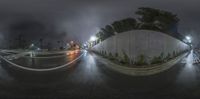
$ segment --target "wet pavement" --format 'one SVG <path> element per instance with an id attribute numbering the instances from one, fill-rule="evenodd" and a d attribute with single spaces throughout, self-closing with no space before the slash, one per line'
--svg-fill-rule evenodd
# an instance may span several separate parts
<path id="1" fill-rule="evenodd" d="M 191 53 L 184 59 L 178 63 L 171 69 L 161 73 L 155 75 L 142 77 L 135 77 L 121 74 L 114 71 L 110 70 L 102 63 L 95 58 L 99 56 L 96 56 L 95 54 L 87 52 L 81 58 L 81 59 L 69 65 L 70 68 L 65 69 L 61 71 L 44 73 L 32 73 L 32 75 L 28 75 L 24 72 L 18 75 L 18 72 L 12 71 L 12 73 L 9 72 L 9 69 L 5 69 L 0 67 L 0 97 L 18 98 L 51 99 L 58 99 L 62 98 L 69 99 L 189 99 L 200 98 L 200 64 L 193 64 L 193 53 Z"/>
<path id="2" fill-rule="evenodd" d="M 32 57 L 34 58 L 27 56 L 21 57 L 17 59 L 11 61 L 17 64 L 22 66 L 34 68 L 39 69 L 52 68 L 58 66 L 63 65 L 73 60 L 81 54 L 82 53 L 77 53 L 79 54 L 69 55 L 68 56 L 64 54 L 65 55 L 58 55 L 50 56 L 46 56 Z"/>

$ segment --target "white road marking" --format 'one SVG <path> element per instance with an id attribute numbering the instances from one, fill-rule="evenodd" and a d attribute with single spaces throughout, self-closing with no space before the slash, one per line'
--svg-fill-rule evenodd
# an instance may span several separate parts
<path id="1" fill-rule="evenodd" d="M 51 71 L 66 67 L 67 66 L 71 64 L 76 61 L 82 57 L 84 53 L 83 52 L 80 56 L 66 64 L 58 66 L 53 68 L 43 69 L 36 69 L 22 66 L 14 63 L 10 61 L 2 56 L 0 56 L 0 58 L 1 58 L 10 64 L 12 65 L 10 66 L 14 66 L 17 67 L 21 69 L 32 71 L 42 72 L 47 71 Z"/>

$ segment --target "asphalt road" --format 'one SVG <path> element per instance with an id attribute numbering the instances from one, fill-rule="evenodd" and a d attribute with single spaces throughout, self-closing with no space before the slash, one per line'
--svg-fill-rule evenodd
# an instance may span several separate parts
<path id="1" fill-rule="evenodd" d="M 23 57 L 21 57 L 17 59 L 12 60 L 12 62 L 13 62 L 19 65 L 27 67 L 35 68 L 40 69 L 51 68 L 65 64 L 73 60 L 78 56 L 79 56 L 80 53 L 72 55 L 70 55 L 68 56 L 64 54 L 51 56 L 36 57 L 32 58 L 27 56 Z"/>
<path id="2" fill-rule="evenodd" d="M 0 96 L 3 98 L 7 97 L 12 98 L 18 98 L 51 99 L 58 99 L 62 98 L 69 99 L 189 99 L 200 98 L 200 68 L 198 64 L 194 65 L 192 63 L 194 57 L 191 53 L 184 59 L 178 63 L 171 69 L 161 73 L 155 75 L 142 77 L 134 77 L 121 74 L 108 69 L 105 65 L 98 60 L 96 60 L 96 55 L 88 52 L 78 61 L 70 65 L 68 69 L 58 72 L 41 73 L 29 75 L 21 73 L 20 75 L 10 73 L 9 70 L 0 67 Z"/>

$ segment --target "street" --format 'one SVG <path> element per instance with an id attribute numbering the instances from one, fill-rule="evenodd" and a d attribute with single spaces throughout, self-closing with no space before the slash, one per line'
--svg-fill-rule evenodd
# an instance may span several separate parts
<path id="1" fill-rule="evenodd" d="M 46 98 L 50 99 L 55 98 L 84 99 L 173 99 L 182 98 L 180 99 L 189 98 L 200 98 L 200 68 L 198 64 L 192 65 L 194 56 L 192 52 L 184 59 L 178 63 L 172 68 L 166 71 L 152 76 L 136 77 L 121 74 L 114 71 L 110 70 L 100 61 L 95 58 L 100 56 L 97 56 L 93 53 L 85 52 L 83 56 L 77 61 L 76 61 L 68 66 L 70 67 L 60 73 L 54 73 L 48 76 L 33 75 L 10 75 L 9 70 L 5 70 L 1 65 L 0 70 L 0 97 L 21 98 Z M 33 76 L 38 76 L 34 78 Z"/>
<path id="2" fill-rule="evenodd" d="M 0 99 L 200 99 L 200 27 L 200 9 L 198 9 L 200 0 L 92 0 L 0 0 L 0 93 Z"/>

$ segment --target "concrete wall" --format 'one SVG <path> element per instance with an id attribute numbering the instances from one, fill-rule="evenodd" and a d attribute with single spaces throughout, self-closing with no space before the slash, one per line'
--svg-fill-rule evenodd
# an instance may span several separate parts
<path id="1" fill-rule="evenodd" d="M 148 58 L 146 59 L 150 59 L 155 56 L 158 56 L 163 52 L 166 56 L 169 52 L 172 56 L 173 52 L 173 51 L 180 52 L 190 48 L 189 47 L 189 46 L 181 41 L 175 38 L 160 32 L 145 30 L 132 30 L 134 31 L 130 31 L 123 33 L 121 33 L 111 37 L 96 45 L 92 48 L 92 50 L 100 52 L 102 51 L 106 51 L 108 53 L 112 53 L 114 56 L 116 52 L 117 53 L 120 55 L 124 54 L 123 53 L 123 51 L 128 55 L 131 60 L 136 60 L 139 55 L 144 55 Z"/>

